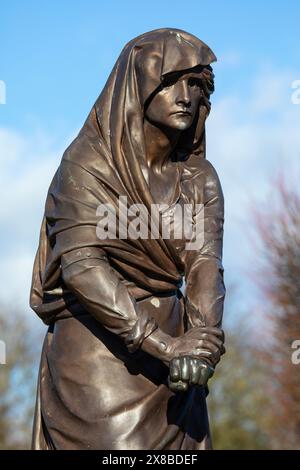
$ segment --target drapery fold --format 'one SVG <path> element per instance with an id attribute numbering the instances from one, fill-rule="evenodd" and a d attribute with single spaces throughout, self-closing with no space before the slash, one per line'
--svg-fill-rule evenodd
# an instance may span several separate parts
<path id="1" fill-rule="evenodd" d="M 213 79 L 208 65 L 215 60 L 214 54 L 203 42 L 186 32 L 174 29 L 161 29 L 143 35 L 129 42 L 123 50 L 102 92 L 92 109 L 81 131 L 65 152 L 50 187 L 46 201 L 45 216 L 42 226 L 38 253 L 34 267 L 31 296 L 31 306 L 46 323 L 50 322 L 58 311 L 66 307 L 68 300 L 66 296 L 45 302 L 45 291 L 50 292 L 61 286 L 61 256 L 69 251 L 89 246 L 99 247 L 105 251 L 110 262 L 121 272 L 138 286 L 153 292 L 172 292 L 181 286 L 183 266 L 171 243 L 160 235 L 157 239 L 98 239 L 96 231 L 98 221 L 97 210 L 99 204 L 111 204 L 116 210 L 118 221 L 120 217 L 118 204 L 120 195 L 126 197 L 128 206 L 135 204 L 143 204 L 150 215 L 153 202 L 149 187 L 142 173 L 146 163 L 143 123 L 145 102 L 160 85 L 166 74 L 199 66 L 203 68 L 203 80 L 208 91 L 201 102 L 197 120 L 193 129 L 192 152 L 200 158 L 205 157 L 205 141 L 204 122 L 209 111 L 208 102 L 209 93 L 213 90 Z M 182 152 L 185 146 L 191 147 L 191 130 L 182 133 L 177 163 L 180 174 L 183 165 L 190 166 L 187 153 L 182 161 Z"/>

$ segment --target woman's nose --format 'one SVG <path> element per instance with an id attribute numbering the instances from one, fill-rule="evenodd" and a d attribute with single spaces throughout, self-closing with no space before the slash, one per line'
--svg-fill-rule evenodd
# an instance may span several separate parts
<path id="1" fill-rule="evenodd" d="M 189 107 L 191 105 L 191 101 L 190 90 L 188 84 L 188 82 L 186 80 L 182 80 L 182 81 L 177 82 L 178 87 L 176 100 L 176 104 L 182 104 L 187 107 Z"/>

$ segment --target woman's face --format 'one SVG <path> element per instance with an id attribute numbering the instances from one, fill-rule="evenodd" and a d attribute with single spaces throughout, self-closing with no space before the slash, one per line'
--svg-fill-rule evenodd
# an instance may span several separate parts
<path id="1" fill-rule="evenodd" d="M 153 124 L 161 128 L 161 126 L 183 131 L 188 129 L 192 125 L 199 106 L 202 95 L 201 83 L 200 78 L 200 73 L 193 72 L 182 74 L 175 73 L 167 76 L 162 85 L 162 89 L 154 96 L 146 110 L 145 117 Z"/>

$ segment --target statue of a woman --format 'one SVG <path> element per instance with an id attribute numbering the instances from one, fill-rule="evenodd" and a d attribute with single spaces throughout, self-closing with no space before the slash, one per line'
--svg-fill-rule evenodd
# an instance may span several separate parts
<path id="1" fill-rule="evenodd" d="M 206 405 L 207 381 L 224 350 L 221 326 L 224 295 L 223 270 L 221 261 L 223 229 L 223 197 L 217 174 L 205 157 L 205 121 L 210 109 L 209 97 L 213 90 L 213 75 L 211 65 L 216 57 L 205 44 L 191 34 L 175 29 L 160 29 L 142 35 L 127 44 L 119 57 L 104 88 L 77 137 L 65 152 L 49 189 L 34 268 L 30 305 L 49 327 L 42 352 L 33 439 L 33 449 L 204 449 L 211 447 Z M 190 235 L 165 237 L 163 233 L 164 220 L 175 212 L 189 210 L 192 220 L 192 234 L 202 224 L 202 242 L 189 245 Z M 133 207 L 148 216 L 153 206 L 160 208 L 151 222 L 150 236 L 134 236 L 134 230 L 125 232 L 124 207 L 129 215 Z M 99 236 L 99 222 L 103 207 L 110 207 L 115 216 L 116 232 L 113 236 Z M 186 285 L 184 297 L 180 289 L 184 276 Z M 174 236 L 176 223 L 174 216 L 172 231 Z"/>

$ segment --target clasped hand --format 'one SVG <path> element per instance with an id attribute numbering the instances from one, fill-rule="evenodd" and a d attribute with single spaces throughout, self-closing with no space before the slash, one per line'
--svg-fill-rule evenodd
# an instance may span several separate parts
<path id="1" fill-rule="evenodd" d="M 186 391 L 190 385 L 205 385 L 209 379 L 213 375 L 215 366 L 220 360 L 221 355 L 225 353 L 224 342 L 224 334 L 221 329 L 213 327 L 196 327 L 186 332 L 182 337 L 173 338 L 169 348 L 169 352 L 170 360 L 169 365 L 170 369 L 168 383 L 171 390 L 176 391 Z"/>

